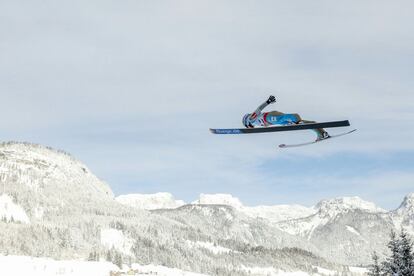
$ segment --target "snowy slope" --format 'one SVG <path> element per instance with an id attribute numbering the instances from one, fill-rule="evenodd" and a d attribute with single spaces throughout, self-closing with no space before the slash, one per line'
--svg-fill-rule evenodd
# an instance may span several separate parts
<path id="1" fill-rule="evenodd" d="M 30 221 L 26 213 L 21 206 L 18 205 L 14 203 L 11 197 L 5 194 L 1 195 L 0 196 L 0 219 L 7 222 L 15 222 L 30 223 Z"/>
<path id="2" fill-rule="evenodd" d="M 27 216 L 32 220 L 48 218 L 53 214 L 60 214 L 68 212 L 72 212 L 74 208 L 80 209 L 80 205 L 89 206 L 97 206 L 104 202 L 113 202 L 113 194 L 108 185 L 100 180 L 82 163 L 66 153 L 42 146 L 26 143 L 0 143 L 0 179 L 6 194 L 13 195 L 16 201 L 15 203 L 22 207 L 27 212 Z"/>
<path id="3" fill-rule="evenodd" d="M 150 275 L 169 276 L 208 276 L 205 274 L 201 274 L 185 271 L 179 269 L 166 267 L 165 266 L 155 265 L 146 265 L 132 264 L 131 268 L 130 273 L 134 272 L 136 274 L 128 274 L 128 272 L 125 274 L 137 276 L 144 275 Z"/>
<path id="4" fill-rule="evenodd" d="M 117 271 L 118 269 L 114 264 L 107 262 L 89 262 L 73 260 L 63 261 L 58 261 L 47 258 L 37 258 L 26 256 L 0 256 L 0 275 L 15 276 L 54 276 L 58 275 L 71 276 L 108 276 L 111 271 Z"/>
<path id="5" fill-rule="evenodd" d="M 195 273 L 159 265 L 142 265 L 134 263 L 129 267 L 125 265 L 122 269 L 111 263 L 102 261 L 96 262 L 73 260 L 59 261 L 47 258 L 37 258 L 26 256 L 0 256 L 0 275 L 15 276 L 55 276 L 59 275 L 66 276 L 106 276 L 113 275 L 124 276 L 128 275 L 133 276 L 155 275 L 162 276 L 209 276 L 206 274 Z M 271 267 L 265 267 L 255 266 L 255 267 L 240 265 L 242 266 L 234 268 L 234 272 L 243 272 L 249 275 L 264 276 L 325 276 L 336 275 L 338 272 L 318 267 L 314 267 L 318 273 L 309 273 L 301 271 L 286 271 Z M 364 275 L 365 270 L 357 268 L 352 268 L 353 275 Z"/>
<path id="6" fill-rule="evenodd" d="M 181 200 L 175 200 L 172 194 L 168 193 L 157 193 L 155 194 L 133 194 L 123 195 L 116 197 L 116 201 L 122 204 L 140 209 L 150 210 L 161 209 L 170 209 L 177 208 L 185 204 L 185 202 Z"/>
<path id="7" fill-rule="evenodd" d="M 122 253 L 128 255 L 132 255 L 131 250 L 134 243 L 134 240 L 130 238 L 126 237 L 122 231 L 117 229 L 110 228 L 108 229 L 102 229 L 101 232 L 101 242 L 107 249 L 111 249 L 113 248 Z"/>
<path id="8" fill-rule="evenodd" d="M 214 244 L 210 242 L 206 242 L 196 241 L 197 242 L 190 241 L 186 241 L 189 246 L 190 247 L 194 248 L 194 247 L 198 248 L 202 248 L 206 249 L 215 254 L 220 254 L 224 253 L 237 252 L 235 251 L 221 246 L 215 245 Z"/>
<path id="9" fill-rule="evenodd" d="M 295 219 L 308 217 L 316 212 L 315 208 L 311 208 L 299 205 L 274 205 L 272 206 L 265 206 L 247 207 L 243 207 L 242 210 L 244 212 L 248 215 L 252 217 L 257 217 L 267 219 L 272 223 L 276 223 L 282 221 Z"/>
<path id="10" fill-rule="evenodd" d="M 218 243 L 220 241 L 227 240 L 234 244 L 243 243 L 247 245 L 265 245 L 272 248 L 291 248 L 296 247 L 317 252 L 317 249 L 301 237 L 295 237 L 278 229 L 266 220 L 254 218 L 247 215 L 243 212 L 231 206 L 214 204 L 204 205 L 194 204 L 196 205 L 188 204 L 176 209 L 171 210 L 165 209 L 153 211 L 157 214 L 179 222 L 192 228 L 197 232 L 198 240 L 193 242 L 202 241 L 200 237 L 207 237 L 209 242 L 216 242 L 216 245 L 226 248 L 233 249 L 225 244 Z"/>

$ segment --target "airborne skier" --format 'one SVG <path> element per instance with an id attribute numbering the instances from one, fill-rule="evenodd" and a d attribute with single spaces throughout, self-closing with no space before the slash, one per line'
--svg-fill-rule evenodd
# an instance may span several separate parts
<path id="1" fill-rule="evenodd" d="M 296 113 L 290 114 L 286 114 L 278 111 L 262 112 L 267 106 L 276 102 L 275 96 L 270 96 L 267 101 L 260 105 L 253 113 L 245 114 L 243 118 L 243 123 L 246 128 L 254 128 L 258 126 L 264 126 L 264 127 L 276 125 L 286 125 L 303 124 L 316 123 L 315 121 L 311 121 L 302 119 L 300 115 Z M 322 128 L 312 129 L 316 132 L 317 136 L 316 142 L 328 138 L 331 136 Z"/>

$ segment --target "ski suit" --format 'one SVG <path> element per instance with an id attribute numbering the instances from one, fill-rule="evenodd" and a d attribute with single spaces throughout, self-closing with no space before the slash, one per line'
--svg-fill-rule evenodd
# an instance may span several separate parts
<path id="1" fill-rule="evenodd" d="M 270 104 L 267 102 L 262 103 L 254 112 L 250 114 L 246 114 L 243 120 L 245 125 L 252 128 L 256 127 L 265 126 L 265 127 L 273 125 L 286 125 L 302 123 L 315 123 L 315 121 L 303 120 L 300 115 L 296 113 L 288 114 L 277 111 L 266 112 L 262 112 L 264 108 Z M 314 129 L 319 138 L 326 131 L 322 129 Z"/>

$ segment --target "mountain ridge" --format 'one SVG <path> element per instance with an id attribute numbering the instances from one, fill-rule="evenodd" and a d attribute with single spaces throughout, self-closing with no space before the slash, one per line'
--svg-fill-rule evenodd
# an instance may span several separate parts
<path id="1" fill-rule="evenodd" d="M 316 266 L 346 272 L 345 266 L 352 265 L 369 264 L 372 251 L 383 252 L 390 231 L 396 229 L 395 224 L 412 227 L 411 212 L 411 193 L 396 212 L 385 212 L 358 198 L 342 198 L 323 201 L 313 207 L 282 205 L 249 207 L 242 204 L 240 200 L 230 195 L 203 195 L 202 204 L 182 204 L 173 198 L 171 194 L 159 194 L 151 203 L 164 208 L 149 211 L 121 204 L 114 196 L 109 186 L 94 175 L 85 165 L 66 154 L 39 145 L 4 143 L 0 145 L 0 179 L 3 183 L 3 201 L 7 204 L 0 204 L 0 214 L 4 214 L 5 219 L 0 221 L 0 240 L 2 244 L 0 253 L 53 257 L 58 259 L 92 255 L 121 256 L 134 259 L 137 263 L 163 263 L 171 267 L 185 268 L 200 273 L 219 271 L 230 275 L 228 263 L 253 267 L 260 263 L 265 266 L 279 268 L 285 271 L 299 270 L 312 272 L 311 267 Z M 179 256 L 194 256 L 197 262 Z M 11 215 L 21 219 L 10 219 Z M 6 205 L 14 208 L 5 210 Z M 22 210 L 28 215 L 26 220 Z M 162 205 L 168 202 L 174 205 Z"/>

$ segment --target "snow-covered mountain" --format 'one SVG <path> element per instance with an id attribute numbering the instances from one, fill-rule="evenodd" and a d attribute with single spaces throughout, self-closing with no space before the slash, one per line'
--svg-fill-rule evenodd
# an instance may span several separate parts
<path id="1" fill-rule="evenodd" d="M 200 195 L 199 199 L 193 202 L 193 204 L 210 205 L 225 205 L 230 206 L 237 209 L 238 209 L 244 206 L 243 205 L 238 198 L 231 196 L 233 195 L 227 194 L 200 194 Z"/>
<path id="2" fill-rule="evenodd" d="M 2 143 L 0 147 L 0 179 L 1 183 L 0 210 L 0 254 L 14 255 L 38 256 L 58 259 L 87 259 L 92 260 L 105 259 L 115 263 L 128 261 L 144 264 L 162 264 L 167 267 L 186 270 L 204 274 L 227 275 L 249 275 L 247 268 L 273 267 L 282 271 L 301 271 L 311 273 L 314 265 L 341 272 L 345 267 L 327 261 L 316 255 L 317 248 L 302 238 L 293 236 L 278 229 L 261 218 L 252 218 L 230 206 L 186 205 L 173 209 L 161 209 L 153 211 L 142 210 L 118 203 L 108 185 L 99 179 L 83 164 L 68 154 L 42 146 L 25 143 Z M 166 202 L 173 202 L 168 196 L 156 203 L 164 207 Z M 303 249 L 290 249 L 294 247 Z"/>
<path id="3" fill-rule="evenodd" d="M 314 230 L 327 224 L 333 222 L 340 216 L 351 212 L 358 211 L 370 213 L 385 213 L 386 211 L 376 206 L 370 202 L 364 201 L 358 197 L 341 197 L 328 200 L 322 200 L 312 208 L 314 210 L 313 214 L 309 216 L 299 217 L 295 220 L 287 220 L 280 223 L 278 227 L 285 231 L 294 235 L 302 236 L 310 239 Z"/>
<path id="4" fill-rule="evenodd" d="M 338 261 L 344 264 L 353 264 L 370 263 L 370 252 L 374 251 L 381 252 L 385 251 L 385 243 L 392 229 L 398 229 L 402 226 L 406 229 L 413 229 L 413 212 L 412 195 L 407 196 L 400 208 L 392 212 L 388 212 L 371 202 L 365 201 L 358 197 L 340 197 L 321 201 L 312 207 L 306 207 L 299 205 L 282 205 L 249 207 L 243 205 L 239 199 L 228 194 L 201 194 L 199 199 L 195 200 L 192 204 L 178 209 L 159 213 L 170 218 L 177 218 L 178 213 L 181 221 L 190 224 L 200 220 L 200 224 L 205 225 L 212 219 L 209 215 L 214 214 L 215 221 L 219 221 L 221 215 L 229 220 L 225 223 L 216 223 L 222 227 L 220 234 L 213 229 L 208 231 L 218 237 L 223 233 L 231 233 L 235 230 L 228 230 L 222 225 L 230 225 L 229 222 L 236 217 L 246 221 L 237 221 L 235 225 L 250 225 L 246 222 L 249 218 L 262 219 L 266 226 L 270 225 L 283 232 L 278 232 L 272 228 L 273 233 L 281 237 L 286 233 L 290 235 L 274 243 L 276 247 L 285 244 L 298 246 L 322 256 L 331 261 Z M 221 213 L 213 210 L 215 209 L 228 211 Z M 245 237 L 242 232 L 238 232 L 239 237 Z M 198 212 L 197 216 L 205 216 L 205 218 L 193 217 Z M 188 207 L 192 211 L 182 212 Z M 239 227 L 237 231 L 242 231 L 243 227 Z M 253 242 L 246 238 L 245 242 Z M 232 208 L 227 210 L 226 206 Z M 263 229 L 267 227 L 261 225 Z"/>
<path id="5" fill-rule="evenodd" d="M 210 195 L 204 194 L 192 204 L 186 204 L 169 194 L 121 196 L 115 199 L 108 185 L 99 179 L 82 163 L 66 153 L 41 146 L 25 143 L 2 143 L 0 149 L 0 254 L 51 257 L 55 259 L 106 259 L 113 262 L 129 260 L 141 264 L 162 264 L 167 267 L 174 267 L 203 274 L 226 275 L 250 275 L 249 271 L 268 271 L 269 267 L 282 271 L 300 271 L 311 274 L 319 267 L 326 271 L 349 271 L 344 265 L 369 263 L 372 250 L 383 251 L 391 229 L 413 226 L 413 194 L 407 196 L 397 210 L 388 212 L 358 198 L 339 198 L 322 201 L 311 208 L 298 205 L 244 206 L 238 198 L 222 194 Z"/>
<path id="6" fill-rule="evenodd" d="M 304 237 L 323 251 L 323 255 L 328 259 L 335 258 L 342 263 L 360 264 L 370 262 L 370 255 L 366 252 L 384 252 L 385 248 L 385 241 L 388 237 L 390 232 L 394 227 L 389 214 L 384 210 L 376 206 L 372 203 L 364 201 L 357 197 L 343 197 L 320 201 L 315 207 L 316 213 L 307 217 L 284 221 L 279 222 L 277 225 L 280 229 L 294 235 Z"/>
<path id="7" fill-rule="evenodd" d="M 414 236 L 414 193 L 411 193 L 405 197 L 400 207 L 395 210 L 391 212 L 392 220 L 393 218 L 394 223 L 398 229 L 403 228 L 407 230 L 409 232 Z"/>
<path id="8" fill-rule="evenodd" d="M 257 206 L 253 207 L 245 206 L 242 203 L 238 198 L 233 196 L 229 194 L 201 194 L 198 200 L 194 201 L 193 204 L 214 205 L 225 205 L 230 206 L 247 215 L 254 218 L 263 218 L 268 220 L 272 222 L 277 222 L 292 219 L 306 217 L 316 212 L 314 208 L 305 207 L 300 205 L 284 205 L 262 206 Z"/>
<path id="9" fill-rule="evenodd" d="M 339 197 L 334 199 L 324 200 L 320 201 L 315 207 L 317 209 L 321 216 L 327 217 L 329 218 L 333 218 L 339 214 L 340 214 L 355 210 L 362 210 L 368 212 L 375 213 L 386 212 L 385 210 L 377 206 L 373 203 L 365 201 L 358 197 Z"/>
<path id="10" fill-rule="evenodd" d="M 242 209 L 248 216 L 254 217 L 263 218 L 268 220 L 273 223 L 300 218 L 308 217 L 316 212 L 314 208 L 307 207 L 299 205 L 274 205 L 272 206 L 265 206 L 245 207 Z"/>
<path id="11" fill-rule="evenodd" d="M 230 206 L 250 217 L 255 218 L 263 218 L 272 222 L 276 222 L 309 216 L 316 212 L 315 208 L 298 205 L 285 205 L 259 206 L 251 207 L 243 205 L 239 199 L 229 194 L 200 194 L 199 198 L 191 203 L 195 205 L 221 205 Z M 166 209 L 174 209 L 182 206 L 186 204 L 183 200 L 176 200 L 171 193 L 157 193 L 153 194 L 133 194 L 121 195 L 115 198 L 121 204 L 141 209 L 149 210 Z"/>
<path id="12" fill-rule="evenodd" d="M 122 195 L 115 198 L 121 204 L 133 207 L 140 209 L 150 210 L 161 209 L 172 209 L 177 208 L 185 204 L 185 202 L 181 200 L 174 199 L 173 195 L 169 193 L 165 193 L 147 194 L 134 194 Z"/>
<path id="13" fill-rule="evenodd" d="M 113 193 L 107 184 L 100 180 L 83 164 L 68 154 L 63 152 L 40 146 L 26 143 L 2 143 L 0 146 L 0 172 L 1 190 L 13 198 L 14 203 L 25 209 L 27 214 L 31 221 L 46 219 L 51 216 L 57 215 L 61 216 L 73 209 L 82 206 L 94 208 L 113 201 Z M 6 200 L 5 196 L 2 200 Z"/>
<path id="14" fill-rule="evenodd" d="M 317 252 L 317 248 L 313 246 L 305 240 L 301 238 L 292 236 L 274 227 L 265 220 L 252 218 L 240 211 L 230 206 L 213 204 L 215 205 L 186 205 L 174 210 L 161 209 L 154 212 L 168 218 L 179 221 L 185 225 L 191 226 L 198 232 L 207 236 L 211 236 L 218 240 L 239 241 L 237 242 L 229 242 L 226 247 L 236 251 L 242 244 L 261 245 L 266 244 L 271 247 L 280 249 L 288 247 L 292 247 L 301 248 L 310 251 Z"/>

